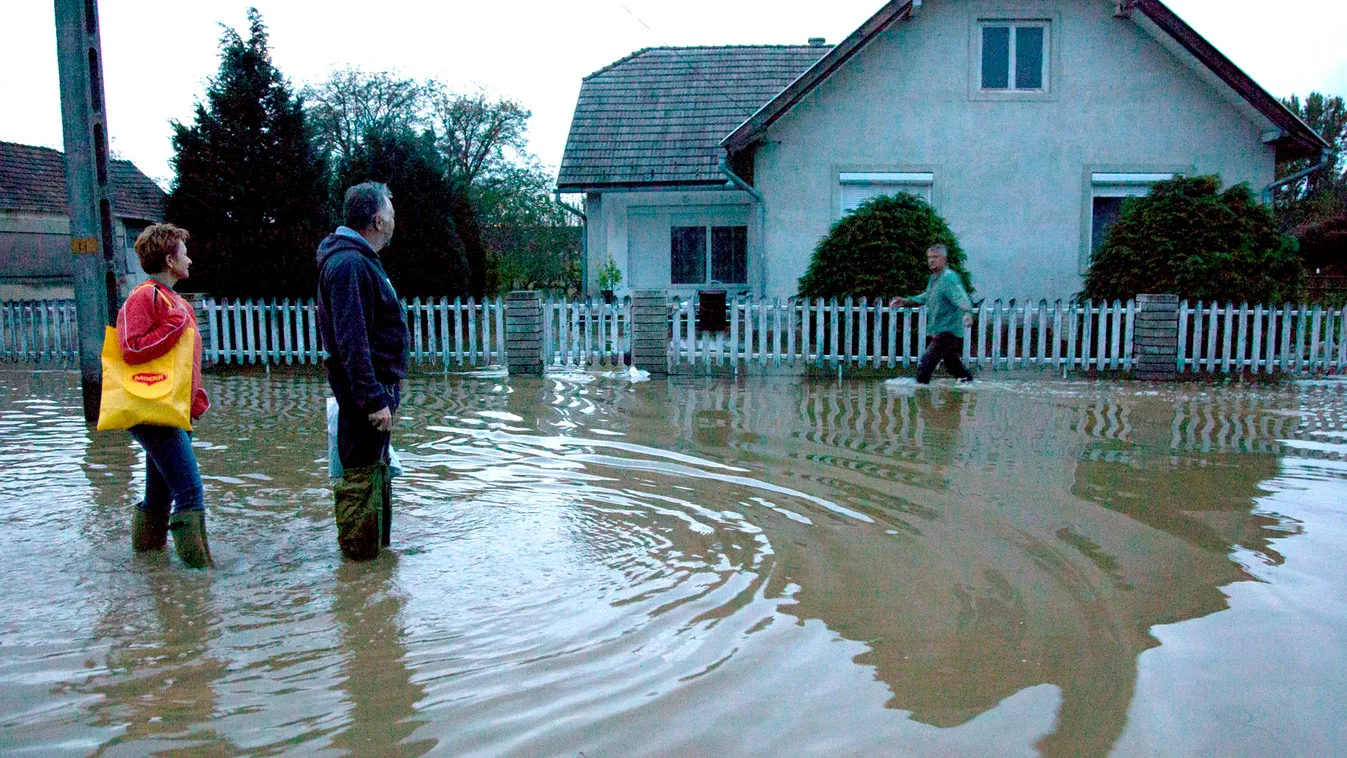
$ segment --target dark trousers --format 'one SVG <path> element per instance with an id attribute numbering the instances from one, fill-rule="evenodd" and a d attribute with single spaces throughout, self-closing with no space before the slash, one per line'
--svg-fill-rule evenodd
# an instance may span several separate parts
<path id="1" fill-rule="evenodd" d="M 943 361 L 946 371 L 957 379 L 972 378 L 971 374 L 961 361 L 962 339 L 950 333 L 939 333 L 929 339 L 928 346 L 918 363 L 916 380 L 918 384 L 928 384 L 937 365 Z"/>
<path id="2" fill-rule="evenodd" d="M 390 441 L 390 433 L 380 431 L 373 426 L 368 417 L 348 396 L 338 395 L 338 452 L 343 468 L 356 468 L 373 465 L 386 459 Z M 395 415 L 400 404 L 400 385 L 394 384 L 382 387 L 389 401 L 388 408 Z"/>
<path id="3" fill-rule="evenodd" d="M 192 435 L 183 429 L 152 425 L 138 425 L 128 429 L 131 435 L 146 452 L 146 481 L 144 499 L 140 507 L 146 512 L 159 513 L 179 512 L 204 509 L 202 480 L 192 446 Z"/>

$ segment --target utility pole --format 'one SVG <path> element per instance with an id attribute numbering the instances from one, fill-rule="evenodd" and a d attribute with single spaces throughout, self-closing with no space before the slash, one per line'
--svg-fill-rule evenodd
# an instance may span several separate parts
<path id="1" fill-rule="evenodd" d="M 115 252 L 109 180 L 109 159 L 97 0 L 54 0 L 63 128 L 67 194 L 79 339 L 80 372 L 86 421 L 95 422 L 98 417 L 102 380 L 100 359 L 106 325 L 113 323 L 119 302 L 118 284 L 113 263 Z"/>

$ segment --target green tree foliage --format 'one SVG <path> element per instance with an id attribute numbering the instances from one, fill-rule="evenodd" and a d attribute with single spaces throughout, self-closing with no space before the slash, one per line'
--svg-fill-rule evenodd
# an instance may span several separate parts
<path id="1" fill-rule="evenodd" d="M 1271 209 L 1261 203 L 1245 183 L 1221 191 L 1218 175 L 1175 179 L 1156 184 L 1148 196 L 1128 199 L 1087 272 L 1082 298 L 1127 300 L 1140 293 L 1174 293 L 1185 299 L 1272 303 L 1296 300 L 1304 295 L 1304 276 L 1293 239 L 1278 233 Z"/>
<path id="2" fill-rule="evenodd" d="M 462 240 L 453 213 L 454 209 L 465 204 L 467 200 L 454 196 L 460 191 L 449 178 L 442 157 L 436 148 L 436 136 L 429 130 L 416 134 L 410 128 L 374 129 L 367 132 L 338 167 L 336 174 L 334 207 L 340 207 L 344 188 L 369 180 L 384 182 L 389 186 L 396 211 L 397 225 L 393 239 L 381 255 L 400 293 L 406 297 L 469 296 L 469 271 Z"/>
<path id="3" fill-rule="evenodd" d="M 1302 102 L 1294 96 L 1282 102 L 1333 146 L 1323 167 L 1305 179 L 1277 191 L 1275 203 L 1279 226 L 1295 235 L 1299 242 L 1301 255 L 1308 273 L 1347 275 L 1347 160 L 1347 106 L 1342 97 L 1327 97 L 1319 93 L 1312 93 Z M 1309 167 L 1310 160 L 1299 160 L 1278 165 L 1278 177 L 1287 176 Z M 1341 302 L 1343 293 L 1328 296 L 1326 302 Z M 1326 294 L 1316 289 L 1311 295 L 1322 299 Z"/>
<path id="4" fill-rule="evenodd" d="M 221 40 L 221 68 L 207 88 L 205 104 L 198 101 L 192 126 L 172 123 L 175 177 L 169 201 L 168 219 L 192 231 L 193 277 L 186 283 L 193 289 L 234 297 L 310 296 L 317 284 L 313 250 L 326 231 L 324 164 L 310 142 L 303 107 L 271 61 L 266 29 L 256 9 L 249 9 L 249 38 L 243 39 L 234 29 L 225 29 Z"/>
<path id="5" fill-rule="evenodd" d="M 403 131 L 433 132 L 440 163 L 451 189 L 447 195 L 435 195 L 448 203 L 443 210 L 452 220 L 465 266 L 455 291 L 478 296 L 520 286 L 574 293 L 579 285 L 579 229 L 550 194 L 552 178 L 525 149 L 529 111 L 516 102 L 477 91 L 459 94 L 432 80 L 420 81 L 388 72 L 368 72 L 354 67 L 335 70 L 325 81 L 304 89 L 316 143 L 339 167 L 374 134 L 387 144 Z M 363 178 L 341 169 L 333 172 L 333 196 L 344 190 L 347 182 Z M 410 227 L 402 219 L 406 193 L 394 192 L 399 215 L 399 237 Z"/>
<path id="6" fill-rule="evenodd" d="M 872 300 L 917 293 L 925 289 L 929 275 L 925 252 L 932 244 L 941 243 L 948 247 L 948 265 L 961 276 L 967 289 L 972 293 L 971 278 L 965 267 L 965 255 L 945 221 L 923 200 L 911 194 L 902 193 L 894 196 L 880 196 L 869 199 L 848 216 L 835 223 L 827 234 L 818 244 L 806 272 L 799 280 L 800 295 L 809 298 L 824 297 L 864 296 Z"/>
<path id="7" fill-rule="evenodd" d="M 464 94 L 441 89 L 433 98 L 435 124 L 441 136 L 443 150 L 456 177 L 471 186 L 478 185 L 483 180 L 497 177 L 522 159 L 528 159 L 526 132 L 531 112 L 512 100 L 492 97 L 482 90 Z"/>
<path id="8" fill-rule="evenodd" d="M 516 102 L 503 98 L 492 98 L 487 92 L 454 93 L 442 88 L 433 99 L 435 123 L 441 135 L 441 148 L 449 165 L 452 177 L 462 192 L 473 200 L 479 217 L 493 210 L 492 206 L 509 208 L 492 200 L 534 188 L 527 182 L 531 175 L 526 169 L 533 159 L 526 151 L 526 129 L 531 113 Z M 502 287 L 530 264 L 527 260 L 510 260 L 519 256 L 518 251 L 507 248 L 488 249 L 485 239 L 482 244 L 468 249 L 473 278 L 471 284 L 473 291 L 481 292 Z M 505 222 L 495 218 L 489 224 L 509 223 L 516 226 L 528 223 L 526 219 Z M 547 203 L 545 193 L 539 200 Z"/>
<path id="9" fill-rule="evenodd" d="M 487 290 L 496 293 L 511 289 L 538 289 L 564 296 L 579 294 L 581 277 L 580 238 L 582 229 L 549 193 L 553 183 L 552 175 L 535 162 L 498 169 L 491 181 L 482 182 L 476 193 L 476 205 L 481 215 L 484 243 L 489 255 Z"/>
<path id="10" fill-rule="evenodd" d="M 318 150 L 336 166 L 355 152 L 366 133 L 391 134 L 404 130 L 420 131 L 430 126 L 430 102 L 435 85 L 399 75 L 395 72 L 366 72 L 360 67 L 348 67 L 333 70 L 323 82 L 306 86 L 302 91 L 309 121 Z"/>
<path id="11" fill-rule="evenodd" d="M 1347 210 L 1347 168 L 1342 157 L 1347 149 L 1347 106 L 1342 97 L 1328 97 L 1313 91 L 1302 103 L 1295 94 L 1282 103 L 1329 143 L 1331 150 L 1326 158 L 1324 167 L 1305 178 L 1278 190 L 1274 199 L 1278 219 L 1284 231 L 1303 224 L 1323 221 Z M 1279 179 L 1299 172 L 1310 167 L 1318 159 L 1301 159 L 1277 165 L 1277 175 Z"/>

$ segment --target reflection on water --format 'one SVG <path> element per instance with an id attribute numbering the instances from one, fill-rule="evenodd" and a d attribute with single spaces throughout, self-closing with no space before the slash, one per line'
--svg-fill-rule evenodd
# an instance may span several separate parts
<path id="1" fill-rule="evenodd" d="M 86 431 L 74 374 L 0 372 L 0 502 L 7 503 L 0 549 L 0 752 L 41 755 L 256 754 L 329 752 L 354 755 L 910 754 L 975 755 L 1233 754 L 1297 748 L 1329 755 L 1347 738 L 1347 586 L 1337 563 L 1347 546 L 1347 382 L 1305 382 L 1272 389 L 1021 381 L 920 389 L 909 383 L 691 379 L 637 384 L 592 376 L 418 378 L 407 387 L 398 439 L 408 473 L 395 483 L 394 551 L 369 564 L 343 564 L 336 549 L 326 474 L 323 379 L 312 375 L 210 376 L 216 409 L 196 434 L 219 570 L 187 572 L 170 553 L 130 555 L 128 513 L 143 486 L 143 456 L 125 435 Z"/>

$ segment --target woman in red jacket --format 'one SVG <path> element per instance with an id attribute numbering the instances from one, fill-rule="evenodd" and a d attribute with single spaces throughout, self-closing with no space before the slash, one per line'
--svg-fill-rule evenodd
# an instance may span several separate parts
<path id="1" fill-rule="evenodd" d="M 176 345 L 189 328 L 194 332 L 191 415 L 194 422 L 211 407 L 201 382 L 201 338 L 192 307 L 172 289 L 177 282 L 188 277 L 191 263 L 185 243 L 190 233 L 169 223 L 148 227 L 135 242 L 136 253 L 150 280 L 133 291 L 117 315 L 117 327 L 123 359 L 129 365 L 144 363 L 164 355 Z M 197 569 L 213 566 L 206 537 L 203 487 L 189 432 L 179 428 L 144 424 L 130 428 L 130 433 L 145 450 L 147 462 L 145 495 L 132 516 L 132 546 L 137 551 L 165 548 L 168 532 L 172 532 L 177 553 L 187 565 Z"/>

